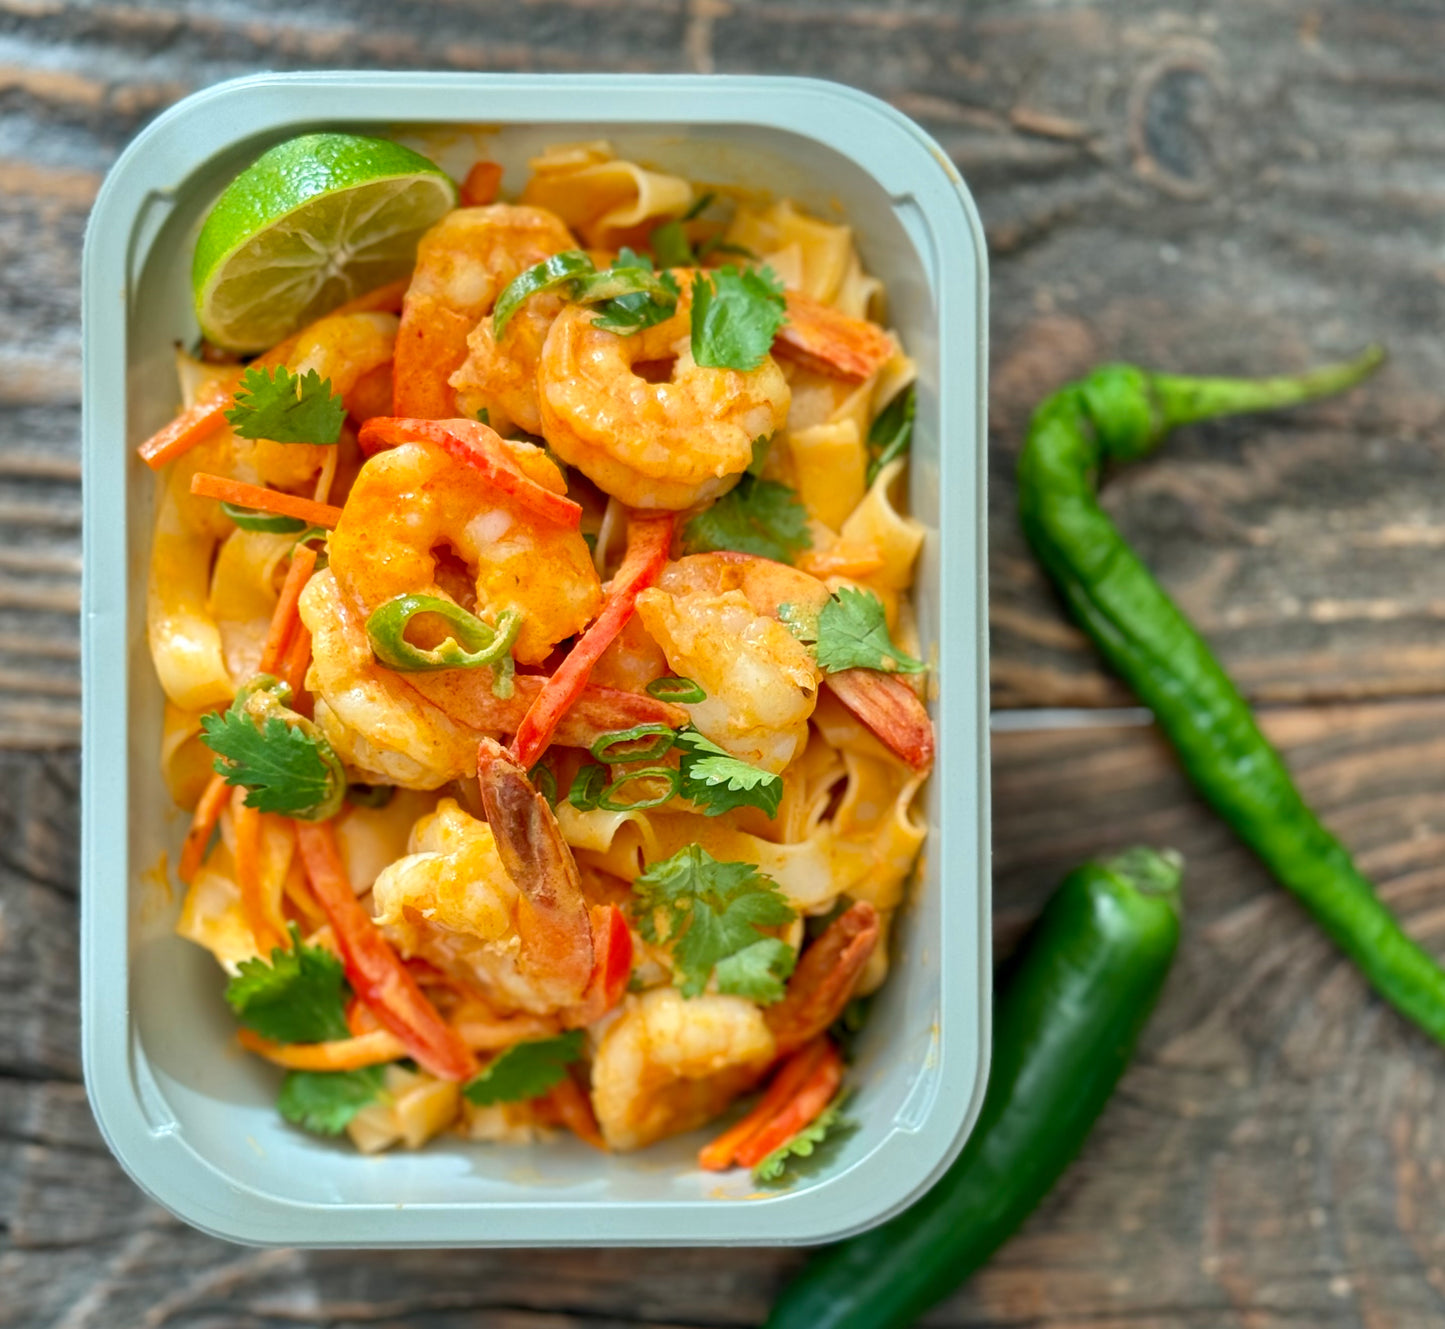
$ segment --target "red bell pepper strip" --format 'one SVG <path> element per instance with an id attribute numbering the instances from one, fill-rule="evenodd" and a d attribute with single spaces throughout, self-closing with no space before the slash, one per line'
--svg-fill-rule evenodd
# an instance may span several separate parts
<path id="1" fill-rule="evenodd" d="M 703 1147 L 698 1156 L 699 1166 L 705 1170 L 722 1171 L 731 1168 L 737 1160 L 738 1151 L 765 1127 L 799 1091 L 823 1060 L 829 1046 L 826 1038 L 818 1036 L 784 1061 L 758 1103 L 734 1125 Z"/>
<path id="2" fill-rule="evenodd" d="M 634 512 L 629 525 L 627 548 L 621 565 L 608 587 L 604 607 L 539 693 L 523 719 L 511 746 L 512 753 L 524 767 L 531 768 L 551 743 L 561 719 L 579 698 L 598 659 L 616 638 L 635 611 L 637 596 L 655 581 L 668 561 L 676 523 L 676 513 L 640 515 Z"/>
<path id="3" fill-rule="evenodd" d="M 478 1062 L 455 1029 L 445 1022 L 356 897 L 342 863 L 331 823 L 296 823 L 298 844 L 311 885 L 331 924 L 340 949 L 348 982 L 419 1065 L 441 1078 L 452 1081 L 466 1081 L 478 1072 Z"/>
<path id="4" fill-rule="evenodd" d="M 480 422 L 462 419 L 432 420 L 396 417 L 376 417 L 363 423 L 358 436 L 362 451 L 369 457 L 382 449 L 408 442 L 429 442 L 443 449 L 456 460 L 480 472 L 494 487 L 514 498 L 519 505 L 540 518 L 572 530 L 580 528 L 581 506 L 529 478 L 513 463 L 500 436 Z"/>
<path id="5" fill-rule="evenodd" d="M 738 1165 L 751 1168 L 790 1140 L 819 1116 L 834 1098 L 842 1081 L 843 1065 L 841 1057 L 831 1043 L 826 1043 L 823 1056 L 788 1102 L 758 1131 L 752 1135 L 737 1149 L 735 1158 Z"/>
<path id="6" fill-rule="evenodd" d="M 487 160 L 479 160 L 470 169 L 459 190 L 459 204 L 464 207 L 478 207 L 492 204 L 497 199 L 504 168 L 498 163 Z"/>

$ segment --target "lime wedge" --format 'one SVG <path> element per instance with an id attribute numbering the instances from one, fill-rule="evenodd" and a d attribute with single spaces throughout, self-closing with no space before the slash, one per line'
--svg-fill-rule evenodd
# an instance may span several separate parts
<path id="1" fill-rule="evenodd" d="M 213 344 L 244 353 L 263 350 L 354 296 L 404 276 L 413 265 L 419 236 L 456 204 L 456 188 L 450 178 L 425 157 L 392 141 L 326 132 L 302 136 L 274 146 L 232 181 L 207 216 L 196 244 L 192 272 L 197 315 L 203 333 Z"/>

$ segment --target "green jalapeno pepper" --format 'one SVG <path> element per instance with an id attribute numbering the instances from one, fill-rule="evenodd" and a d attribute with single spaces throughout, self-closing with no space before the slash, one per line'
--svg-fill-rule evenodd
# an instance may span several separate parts
<path id="1" fill-rule="evenodd" d="M 511 652 L 523 619 L 519 611 L 508 609 L 499 613 L 494 627 L 451 601 L 423 593 L 406 593 L 388 601 L 367 617 L 366 630 L 377 659 L 395 671 L 418 672 L 490 666 L 495 672 L 493 692 L 502 699 L 511 695 L 513 668 Z M 434 648 L 417 647 L 405 635 L 413 617 L 428 613 L 441 618 L 454 633 Z"/>

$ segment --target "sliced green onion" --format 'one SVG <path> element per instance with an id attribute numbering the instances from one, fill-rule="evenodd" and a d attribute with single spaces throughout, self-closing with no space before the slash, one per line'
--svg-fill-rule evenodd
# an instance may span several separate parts
<path id="1" fill-rule="evenodd" d="M 377 809 L 386 807 L 392 800 L 396 792 L 395 786 L 386 784 L 375 784 L 351 783 L 346 792 L 347 801 L 358 807 Z"/>
<path id="2" fill-rule="evenodd" d="M 300 519 L 264 512 L 223 501 L 220 506 L 225 515 L 230 518 L 238 528 L 249 531 L 280 534 L 289 534 L 306 530 L 308 525 Z"/>
<path id="3" fill-rule="evenodd" d="M 599 796 L 607 784 L 608 771 L 604 766 L 589 764 L 581 769 L 574 778 L 570 787 L 567 798 L 570 805 L 581 811 L 589 811 L 597 808 Z"/>
<path id="4" fill-rule="evenodd" d="M 690 704 L 705 701 L 708 694 L 695 682 L 685 677 L 675 677 L 669 676 L 656 679 L 646 685 L 645 691 L 652 697 L 664 701 L 679 704 Z"/>
<path id="5" fill-rule="evenodd" d="M 638 761 L 655 760 L 665 754 L 673 745 L 674 731 L 664 724 L 642 724 L 627 730 L 610 732 L 599 737 L 589 751 L 597 761 L 608 764 Z"/>
<path id="6" fill-rule="evenodd" d="M 597 805 L 602 810 L 616 812 L 650 809 L 667 802 L 677 794 L 680 788 L 681 778 L 679 771 L 673 767 L 659 765 L 645 767 L 621 776 L 606 786 L 598 796 Z M 632 782 L 662 779 L 667 784 L 663 793 L 651 796 L 644 796 L 632 801 L 626 801 L 620 797 L 620 791 Z"/>
<path id="7" fill-rule="evenodd" d="M 543 762 L 539 761 L 528 773 L 528 778 L 534 786 L 544 797 L 551 806 L 555 807 L 558 800 L 558 788 L 555 775 L 549 767 Z"/>
<path id="8" fill-rule="evenodd" d="M 591 258 L 581 250 L 567 250 L 553 255 L 523 272 L 504 288 L 496 300 L 493 310 L 493 338 L 500 343 L 506 326 L 519 306 L 530 296 L 559 287 L 580 276 L 590 275 L 595 272 L 595 266 Z"/>
<path id="9" fill-rule="evenodd" d="M 395 597 L 370 614 L 365 627 L 377 660 L 398 671 L 417 672 L 456 668 L 495 667 L 499 673 L 493 689 L 499 697 L 510 694 L 513 662 L 510 653 L 521 626 L 522 615 L 513 609 L 501 612 L 494 627 L 453 602 L 425 593 L 410 593 Z M 426 649 L 413 645 L 405 636 L 412 619 L 419 614 L 436 614 L 455 633 L 435 648 Z M 504 685 L 508 692 L 497 690 Z"/>

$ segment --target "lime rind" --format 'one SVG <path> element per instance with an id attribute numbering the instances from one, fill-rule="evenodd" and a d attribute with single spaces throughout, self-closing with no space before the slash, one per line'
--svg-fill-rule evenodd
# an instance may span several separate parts
<path id="1" fill-rule="evenodd" d="M 406 274 L 412 268 L 420 235 L 456 203 L 455 184 L 429 160 L 394 142 L 348 135 L 322 134 L 293 139 L 272 149 L 234 180 L 209 214 L 197 242 L 192 273 L 198 319 L 204 334 L 214 343 L 238 351 L 263 350 L 348 299 Z"/>

